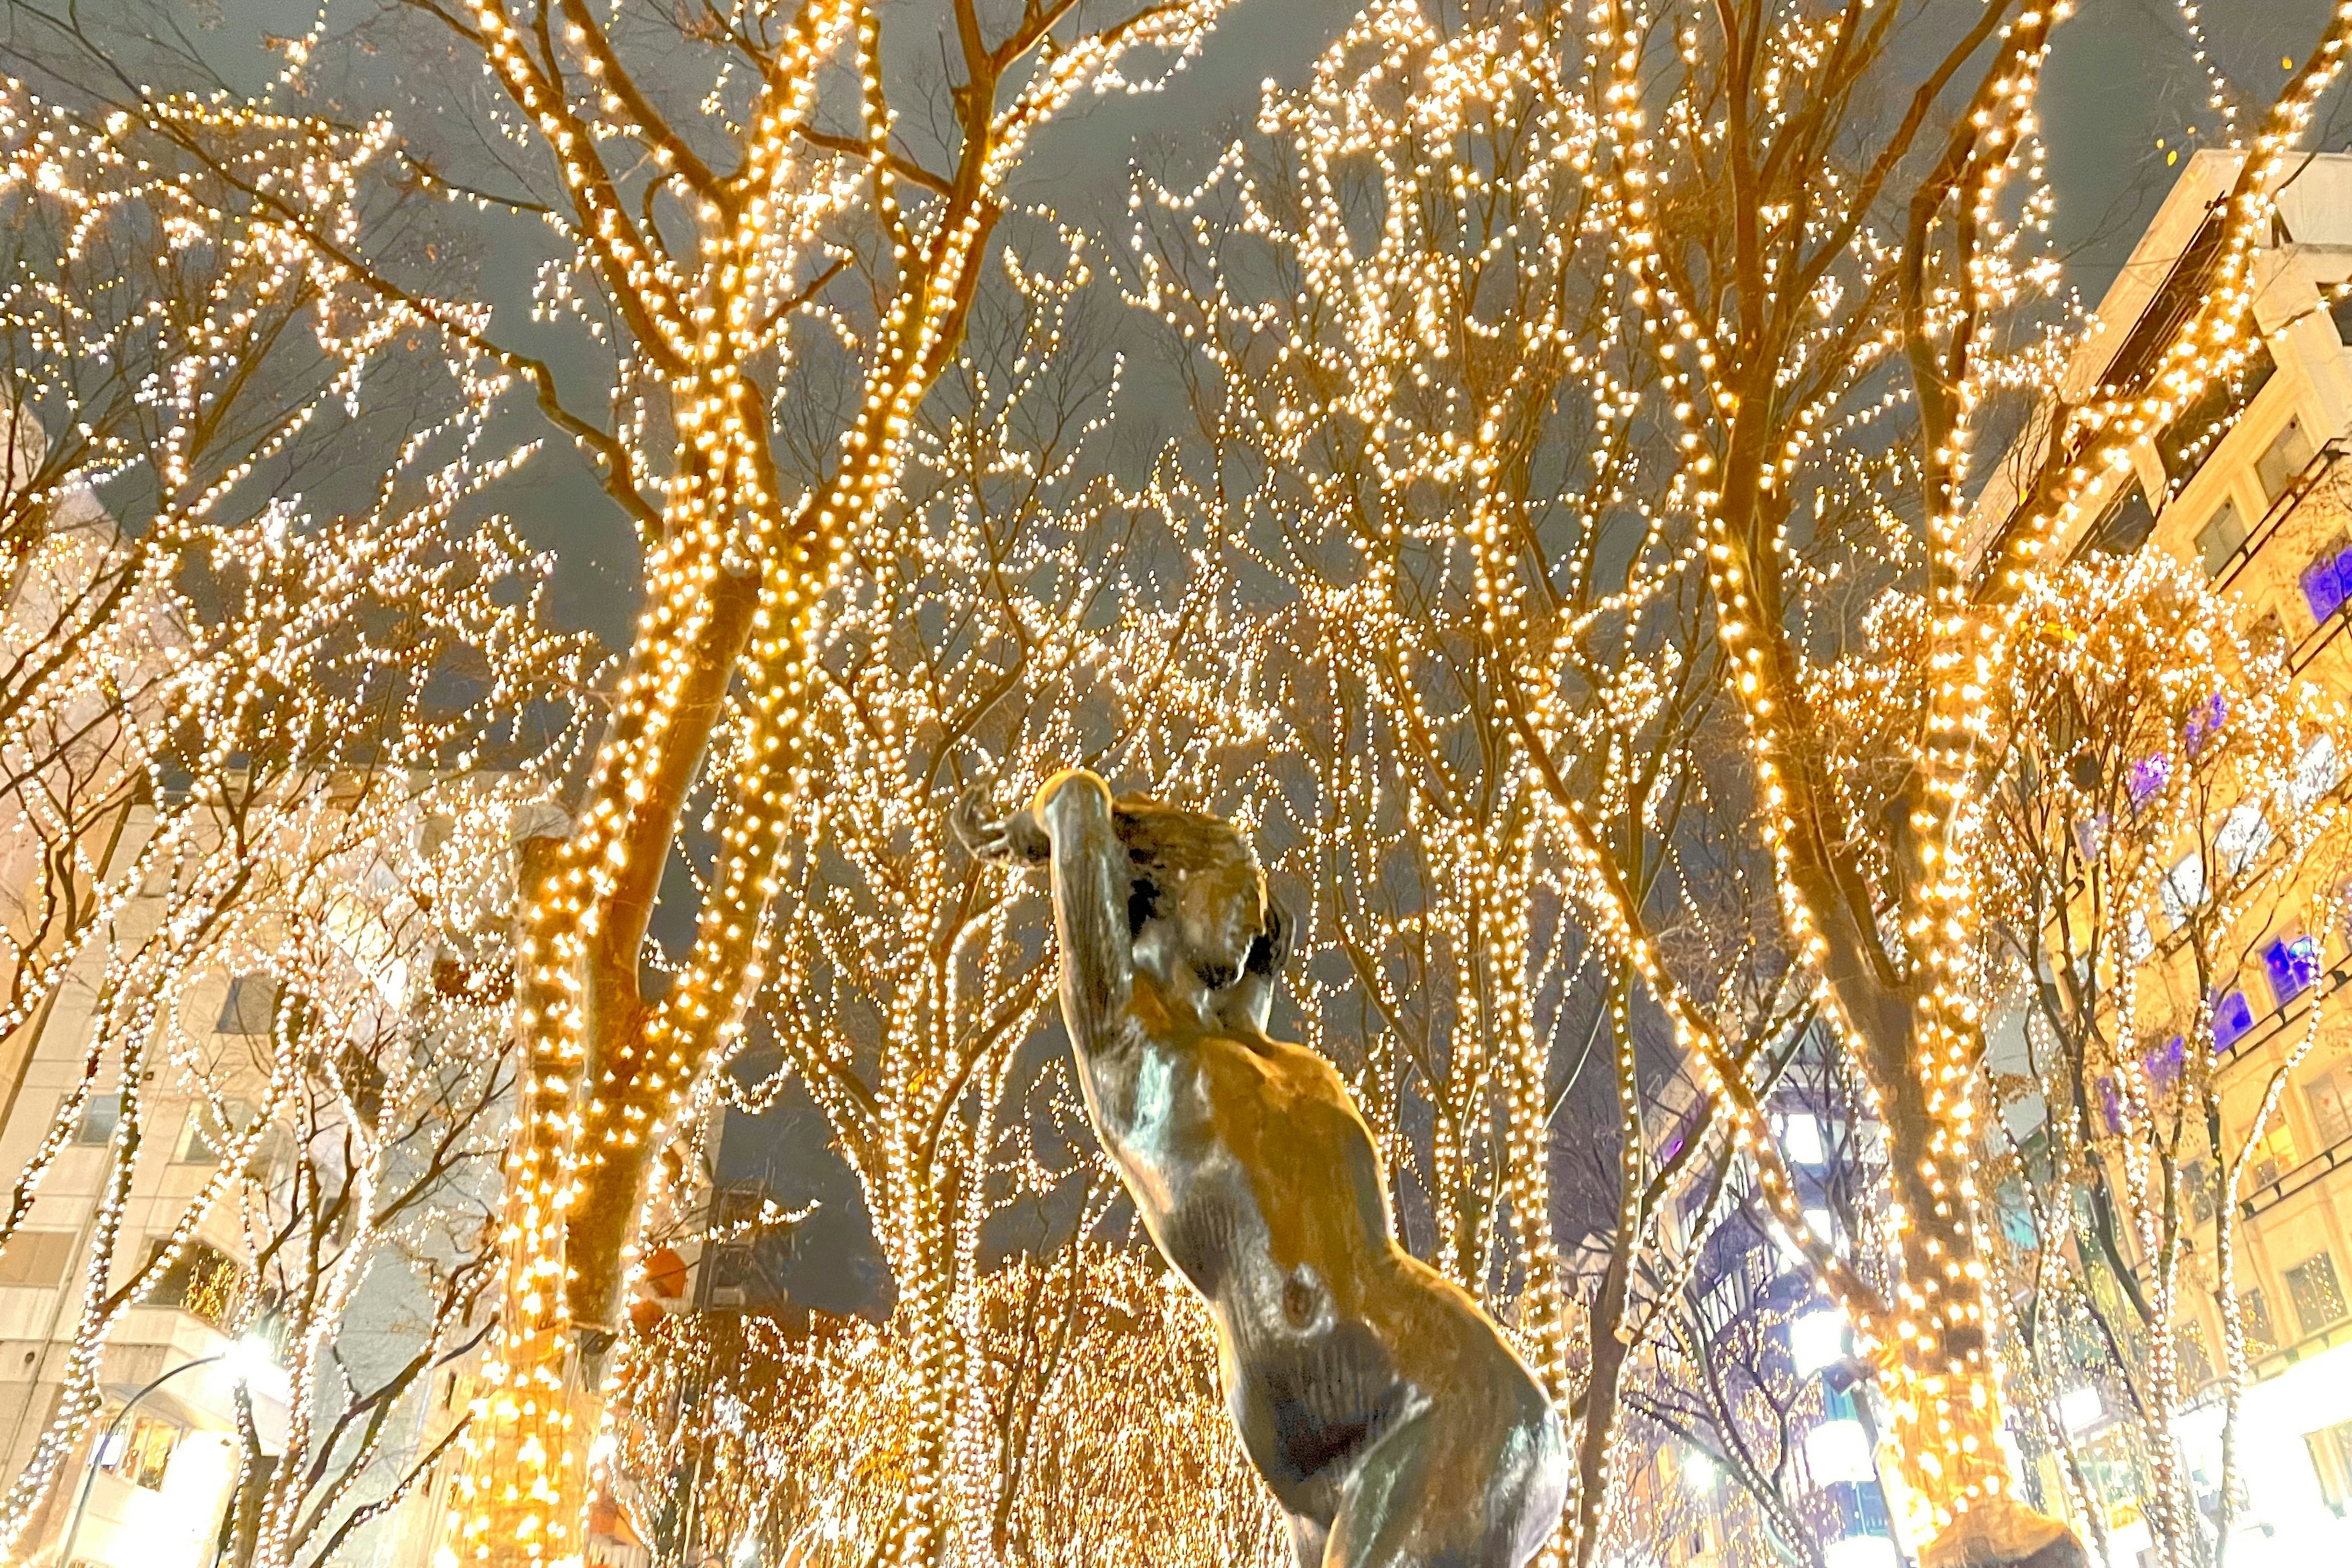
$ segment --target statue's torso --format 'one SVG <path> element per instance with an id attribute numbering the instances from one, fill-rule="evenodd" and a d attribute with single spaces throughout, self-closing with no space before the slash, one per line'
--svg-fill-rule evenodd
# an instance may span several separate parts
<path id="1" fill-rule="evenodd" d="M 1319 1515 L 1346 1460 L 1424 1396 L 1398 1368 L 1472 1329 L 1492 1341 L 1463 1299 L 1394 1246 L 1381 1167 L 1370 1135 L 1337 1074 L 1316 1052 L 1263 1037 L 1178 1026 L 1146 995 L 1118 1049 L 1098 1056 L 1088 1075 L 1088 1100 L 1100 1131 L 1162 1253 L 1206 1299 L 1217 1321 L 1226 1390 L 1246 1448 L 1288 1508 Z"/>

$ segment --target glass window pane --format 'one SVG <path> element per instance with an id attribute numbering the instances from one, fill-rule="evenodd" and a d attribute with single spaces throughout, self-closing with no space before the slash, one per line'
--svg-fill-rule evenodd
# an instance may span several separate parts
<path id="1" fill-rule="evenodd" d="M 2258 1357 L 2277 1349 L 2276 1336 L 2268 1310 L 2266 1299 L 2262 1289 L 2254 1289 L 2240 1294 L 2241 1325 L 2249 1357 Z"/>
<path id="2" fill-rule="evenodd" d="M 2257 462 L 2257 476 L 2267 501 L 2275 502 L 2291 486 L 2313 457 L 2313 448 L 2298 420 L 2292 418 L 2273 439 Z"/>
<path id="3" fill-rule="evenodd" d="M 121 1115 L 121 1099 L 120 1092 L 108 1093 L 93 1093 L 87 1098 L 75 1132 L 74 1142 L 84 1145 L 105 1144 L 110 1141 Z"/>
<path id="4" fill-rule="evenodd" d="M 2263 949 L 2264 966 L 2275 1003 L 2281 1006 L 2311 987 L 2318 976 L 2320 966 L 2317 942 L 2307 934 L 2277 937 Z"/>
<path id="5" fill-rule="evenodd" d="M 2352 1064 L 2339 1063 L 2306 1083 L 2305 1092 L 2322 1149 L 2352 1139 Z"/>
<path id="6" fill-rule="evenodd" d="M 219 1033 L 252 1037 L 272 1034 L 278 997 L 276 981 L 267 974 L 245 974 L 232 978 L 216 1026 Z"/>
<path id="7" fill-rule="evenodd" d="M 2306 1335 L 2316 1333 L 2347 1317 L 2347 1310 L 2331 1255 L 2323 1251 L 2299 1265 L 2286 1269 L 2284 1275 L 2300 1331 Z"/>
<path id="8" fill-rule="evenodd" d="M 2233 501 L 2225 501 L 2196 537 L 2201 563 L 2209 577 L 2218 576 L 2235 555 L 2246 540 L 2246 531 Z"/>
<path id="9" fill-rule="evenodd" d="M 2233 1045 L 2252 1028 L 2253 1021 L 2250 1005 L 2242 990 L 2233 990 L 2215 1004 L 2213 1016 L 2214 1045 L 2218 1052 Z"/>

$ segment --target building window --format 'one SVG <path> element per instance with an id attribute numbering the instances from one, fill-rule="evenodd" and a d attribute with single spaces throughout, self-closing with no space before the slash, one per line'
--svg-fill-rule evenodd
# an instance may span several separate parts
<path id="1" fill-rule="evenodd" d="M 2316 1131 L 2319 1147 L 2325 1149 L 2352 1140 L 2352 1060 L 2339 1062 L 2306 1082 L 2304 1090 Z"/>
<path id="2" fill-rule="evenodd" d="M 99 1456 L 100 1467 L 144 1489 L 161 1491 L 168 1464 L 182 1433 L 173 1424 L 145 1413 L 135 1413 L 125 1427 L 110 1429 Z"/>
<path id="3" fill-rule="evenodd" d="M 2200 1324 L 2191 1321 L 2179 1323 L 2175 1330 L 2176 1381 L 2179 1397 L 2186 1399 L 2214 1380 L 2214 1375 Z"/>
<path id="4" fill-rule="evenodd" d="M 61 1284 L 73 1255 L 76 1237 L 72 1231 L 19 1231 L 0 1252 L 0 1287 L 32 1287 L 53 1289 Z"/>
<path id="5" fill-rule="evenodd" d="M 2192 852 L 2172 867 L 2163 878 L 2158 889 L 2159 904 L 2168 919 L 2176 929 L 2186 925 L 2191 913 L 2204 903 L 2207 891 L 2201 854 Z"/>
<path id="6" fill-rule="evenodd" d="M 2305 1441 L 2318 1479 L 2324 1504 L 2338 1518 L 2345 1517 L 2352 1501 L 2352 1422 L 2346 1422 L 2305 1435 Z"/>
<path id="7" fill-rule="evenodd" d="M 2276 937 L 2262 950 L 2268 981 L 2277 1005 L 2282 1006 L 2312 987 L 2321 971 L 2317 941 L 2307 934 Z"/>
<path id="8" fill-rule="evenodd" d="M 2303 1263 L 2284 1270 L 2284 1278 L 2301 1332 L 2313 1335 L 2346 1318 L 2347 1309 L 2331 1255 L 2323 1250 Z"/>
<path id="9" fill-rule="evenodd" d="M 2277 1348 L 2276 1334 L 2270 1317 L 2264 1292 L 2258 1288 L 2239 1294 L 2238 1300 L 2241 1314 L 2241 1327 L 2249 1357 L 2258 1357 L 2271 1352 Z"/>
<path id="10" fill-rule="evenodd" d="M 2316 553 L 2300 575 L 2301 587 L 2315 625 L 2325 625 L 2352 596 L 2352 542 L 2339 533 Z"/>
<path id="11" fill-rule="evenodd" d="M 2313 447 L 2298 419 L 2291 418 L 2257 460 L 2256 470 L 2266 501 L 2274 503 L 2284 494 L 2313 458 Z"/>
<path id="12" fill-rule="evenodd" d="M 182 1310 L 217 1328 L 232 1319 L 244 1296 L 245 1272 L 236 1263 L 215 1247 L 199 1240 L 191 1240 L 183 1247 L 175 1260 L 156 1278 L 141 1304 Z M 161 1237 L 151 1241 L 146 1260 L 150 1264 L 168 1243 Z"/>
<path id="13" fill-rule="evenodd" d="M 2306 744 L 2298 758 L 2295 773 L 2289 789 L 2290 801 L 2298 809 L 2307 809 L 2336 787 L 2341 776 L 2341 768 L 2336 745 L 2331 735 L 2323 731 Z"/>
<path id="14" fill-rule="evenodd" d="M 121 1117 L 121 1097 L 119 1092 L 91 1093 L 85 1100 L 80 1117 L 76 1126 L 74 1142 L 83 1145 L 102 1145 L 110 1142 Z"/>
<path id="15" fill-rule="evenodd" d="M 252 1106 L 242 1100 L 231 1100 L 225 1105 L 230 1122 L 225 1127 L 219 1124 L 210 1105 L 202 1102 L 192 1108 L 184 1123 L 176 1157 L 182 1163 L 218 1163 L 226 1148 L 249 1128 L 254 1119 Z"/>
<path id="16" fill-rule="evenodd" d="M 2213 1018 L 2214 1046 L 2216 1052 L 2228 1049 L 2246 1035 L 2253 1027 L 2253 1017 L 2243 990 L 2232 990 L 2214 1005 Z"/>
<path id="17" fill-rule="evenodd" d="M 257 1037 L 272 1035 L 278 1002 L 278 988 L 275 980 L 265 973 L 236 975 L 231 980 L 216 1026 L 217 1032 L 226 1035 Z"/>
<path id="18" fill-rule="evenodd" d="M 2154 531 L 2156 518 L 2140 484 L 2135 479 L 2092 529 L 2087 541 L 2090 549 L 2113 556 L 2127 556 L 2137 552 Z"/>
<path id="19" fill-rule="evenodd" d="M 2216 834 L 2215 844 L 2231 876 L 2242 875 L 2270 845 L 2274 836 L 2255 802 L 2243 802 L 2226 814 Z"/>
<path id="20" fill-rule="evenodd" d="M 2200 561 L 2209 578 L 2218 577 L 2230 563 L 2245 542 L 2247 531 L 2233 501 L 2225 501 L 2198 534 L 2196 540 Z"/>
<path id="21" fill-rule="evenodd" d="M 2282 1125 L 2252 1145 L 2249 1152 L 2247 1166 L 2247 1180 L 2252 1189 L 2259 1189 L 2274 1184 L 2292 1170 L 2299 1161 L 2291 1129 Z"/>

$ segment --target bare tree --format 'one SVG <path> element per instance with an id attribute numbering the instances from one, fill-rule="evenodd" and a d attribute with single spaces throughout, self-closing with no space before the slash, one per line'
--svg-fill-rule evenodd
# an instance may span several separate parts
<path id="1" fill-rule="evenodd" d="M 396 832 L 394 779 L 469 771 L 493 758 L 515 771 L 512 798 L 543 793 L 571 749 L 568 695 L 585 681 L 584 649 L 541 622 L 541 570 L 499 521 L 457 519 L 511 458 L 485 451 L 481 426 L 500 374 L 467 356 L 404 361 L 400 333 L 415 321 L 323 267 L 256 202 L 153 122 L 43 98 L 12 82 L 2 101 L 17 240 L 6 348 L 16 372 L 7 516 L 13 557 L 0 716 L 0 818 L 15 878 L 6 929 L 13 1026 L 72 986 L 89 1002 L 78 1079 L 14 1186 L 0 1241 L 14 1237 L 94 1092 L 117 1082 L 121 1097 L 61 1392 L 30 1461 L 0 1507 L 0 1542 L 16 1542 L 44 1504 L 97 1413 L 100 1357 L 121 1314 L 185 1271 L 195 1226 L 236 1192 L 274 1106 L 294 1081 L 282 1061 L 236 1091 L 263 1115 L 234 1118 L 203 1043 L 226 963 L 281 942 L 321 942 L 341 918 L 327 869 L 357 844 Z M 321 123 L 236 119 L 219 132 L 246 179 L 277 183 L 321 226 L 342 225 L 362 200 L 371 140 Z M 122 1208 L 152 1145 L 153 1100 L 191 1094 L 209 1106 L 224 1158 L 157 1247 L 136 1258 L 121 1246 Z M 382 458 L 352 512 L 322 517 L 270 490 L 276 480 L 367 458 Z M 216 111 L 194 102 L 156 112 L 209 123 Z M 81 292 L 107 267 L 137 284 Z M 103 499 L 131 507 L 134 527 L 117 527 Z M 363 375 L 370 361 L 394 365 L 381 384 Z M 391 395 L 380 426 L 369 393 Z"/>
<path id="2" fill-rule="evenodd" d="M 2239 632 L 2231 607 L 2168 558 L 2153 552 L 2034 574 L 2020 589 L 2021 613 L 2035 626 L 1992 695 L 2005 741 L 1968 841 L 1979 882 L 1988 994 L 2008 997 L 2023 1027 L 2007 1059 L 1995 1058 L 1994 1099 L 2011 1155 L 1994 1173 L 2014 1184 L 2009 1205 L 2032 1242 L 1990 1251 L 2014 1312 L 2021 1385 L 2037 1398 L 2036 1428 L 2079 1489 L 2084 1485 L 2061 1397 L 2085 1384 L 2104 1391 L 2133 1433 L 2144 1516 L 2168 1565 L 2219 1561 L 2237 1487 L 2228 1438 L 2208 1518 L 2174 1426 L 2192 1390 L 2215 1371 L 2190 1302 L 2203 1293 L 2229 1329 L 2220 1383 L 2228 1433 L 2247 1366 L 2231 1228 L 2241 1184 L 2288 1077 L 2311 1046 L 2317 1007 L 2262 1094 L 2265 1110 L 2244 1131 L 2224 1121 L 2219 1078 L 2236 1036 L 2253 1020 L 2234 981 L 2276 932 L 2287 904 L 2341 873 L 2337 742 L 2316 690 L 2296 679 L 2274 634 Z M 2283 950 L 2279 989 L 2317 979 L 2316 943 Z M 2101 1529 L 2105 1500 L 2084 1496 L 2079 1511 Z"/>

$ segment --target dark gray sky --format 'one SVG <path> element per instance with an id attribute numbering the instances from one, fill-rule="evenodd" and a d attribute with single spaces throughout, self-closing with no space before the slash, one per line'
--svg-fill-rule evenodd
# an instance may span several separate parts
<path id="1" fill-rule="evenodd" d="M 2055 233 L 2085 300 L 2095 303 L 2176 174 L 2166 155 L 2209 143 L 2220 129 L 2205 77 L 2190 58 L 2173 0 L 2084 0 L 2077 18 L 2060 30 L 2041 101 L 2059 202 Z M 1210 160 L 1256 103 L 1262 80 L 1297 81 L 1356 9 L 1356 0 L 1242 0 L 1199 60 L 1161 94 L 1093 101 L 1041 138 L 1020 178 L 1023 197 L 1049 200 L 1071 219 L 1097 216 L 1119 226 L 1131 164 L 1178 170 Z M 784 1280 L 798 1299 L 833 1310 L 873 1310 L 884 1301 L 888 1285 L 847 1170 L 830 1152 L 824 1118 L 794 1093 L 768 1116 L 731 1128 L 725 1158 L 730 1177 L 765 1176 L 787 1202 L 818 1198 L 824 1205 L 783 1265 Z M 551 443 L 548 457 L 504 498 L 530 538 L 559 557 L 559 612 L 613 638 L 624 632 L 635 604 L 635 549 L 624 522 L 566 447 Z M 2204 0 L 2202 9 L 2218 60 L 2240 88 L 2251 123 L 2317 36 L 2330 0 Z M 200 36 L 226 71 L 242 77 L 259 65 L 258 37 L 298 31 L 314 13 L 310 0 L 217 0 L 219 26 Z M 474 258 L 509 331 L 519 331 L 530 265 L 543 250 L 526 225 L 497 229 L 488 244 L 514 249 Z M 886 26 L 922 26 L 936 0 L 898 0 L 886 7 Z M 373 13 L 381 0 L 331 0 L 331 16 L 346 25 Z M 473 83 L 416 82 L 401 89 L 417 99 L 472 90 Z M 2314 142 L 2329 151 L 2346 147 L 2347 126 L 2331 122 Z M 190 16 L 201 15 L 208 0 L 185 0 Z"/>
<path id="2" fill-rule="evenodd" d="M 2171 181 L 2166 153 L 2205 143 L 2219 129 L 2205 79 L 2190 58 L 2174 0 L 2084 0 L 2077 17 L 2061 29 L 2042 100 L 2059 200 L 2056 232 L 2085 298 L 2095 302 Z M 1355 12 L 1358 0 L 1240 0 L 1194 65 L 1159 93 L 1087 100 L 1042 136 L 1018 178 L 1023 198 L 1049 201 L 1068 218 L 1098 217 L 1120 230 L 1129 170 L 1139 158 L 1158 171 L 1206 163 L 1255 107 L 1263 80 L 1297 81 Z M 635 602 L 635 546 L 621 519 L 570 450 L 551 442 L 546 458 L 504 499 L 531 540 L 558 553 L 561 611 L 613 639 L 624 635 Z M 2203 14 L 2216 54 L 2256 114 L 2323 25 L 2328 0 L 2204 0 Z M 161 0 L 196 17 L 216 5 L 219 25 L 196 36 L 229 76 L 247 78 L 265 64 L 258 39 L 300 30 L 315 13 L 311 0 Z M 548 251 L 528 222 L 487 227 L 482 282 L 501 310 L 500 327 L 562 363 L 570 345 L 523 322 L 530 266 Z M 445 113 L 476 84 L 412 79 L 399 87 L 430 113 Z M 935 0 L 896 0 L 884 14 L 906 39 L 946 12 Z M 328 0 L 332 25 L 348 27 L 379 13 L 383 0 Z M 395 62 L 377 58 L 362 79 L 388 84 Z M 2346 145 L 2345 126 L 2326 127 L 2322 141 L 2331 150 Z M 929 47 L 908 47 L 908 58 L 928 59 Z"/>

